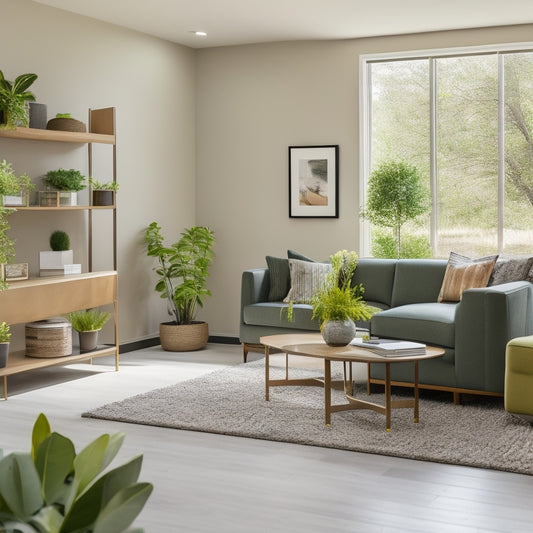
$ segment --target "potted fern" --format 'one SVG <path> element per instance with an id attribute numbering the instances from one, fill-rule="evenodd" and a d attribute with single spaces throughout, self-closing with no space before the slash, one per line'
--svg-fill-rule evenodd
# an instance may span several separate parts
<path id="1" fill-rule="evenodd" d="M 364 289 L 362 285 L 353 285 L 352 280 L 358 261 L 357 253 L 341 250 L 330 257 L 332 269 L 328 274 L 324 284 L 313 295 L 311 301 L 313 308 L 313 317 L 319 320 L 322 334 L 326 343 L 331 346 L 346 346 L 356 335 L 356 329 L 354 321 L 370 319 L 377 309 L 368 305 L 363 299 Z"/>
<path id="2" fill-rule="evenodd" d="M 98 334 L 110 317 L 110 313 L 96 309 L 91 309 L 87 310 L 79 310 L 66 314 L 65 318 L 70 321 L 73 329 L 78 332 L 80 349 L 81 352 L 90 351 L 96 349 L 98 341 Z"/>
<path id="3" fill-rule="evenodd" d="M 7 366 L 11 333 L 10 330 L 10 326 L 4 321 L 0 323 L 0 368 L 3 368 Z"/>
<path id="4" fill-rule="evenodd" d="M 181 233 L 181 238 L 169 247 L 165 246 L 160 227 L 156 222 L 152 222 L 145 230 L 145 240 L 148 256 L 157 258 L 159 266 L 155 270 L 159 277 L 155 287 L 156 291 L 161 293 L 161 297 L 167 300 L 169 311 L 174 320 L 160 324 L 160 336 L 162 349 L 170 351 L 190 351 L 204 348 L 208 341 L 209 332 L 207 323 L 195 320 L 198 308 L 203 306 L 204 297 L 212 295 L 206 286 L 209 267 L 214 256 L 212 248 L 215 240 L 213 231 L 206 227 L 194 226 Z"/>

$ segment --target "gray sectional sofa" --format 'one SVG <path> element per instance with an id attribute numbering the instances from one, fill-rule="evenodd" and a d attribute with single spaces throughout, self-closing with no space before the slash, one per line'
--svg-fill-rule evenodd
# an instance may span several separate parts
<path id="1" fill-rule="evenodd" d="M 370 322 L 358 326 L 370 328 L 372 334 L 380 337 L 410 340 L 442 347 L 446 350 L 444 357 L 419 362 L 419 378 L 421 387 L 451 391 L 455 393 L 468 392 L 479 394 L 502 395 L 504 388 L 505 349 L 509 339 L 533 334 L 533 284 L 526 280 L 493 285 L 464 291 L 461 302 L 437 302 L 447 265 L 447 260 L 421 259 L 383 259 L 361 258 L 354 276 L 354 283 L 362 283 L 365 290 L 365 301 L 383 310 L 373 316 Z M 319 322 L 311 319 L 312 309 L 309 304 L 294 304 L 294 322 L 289 322 L 281 311 L 288 303 L 269 300 L 273 281 L 268 267 L 243 271 L 242 282 L 240 320 L 240 335 L 245 357 L 250 346 L 258 347 L 260 336 L 287 333 L 315 332 L 319 330 Z M 410 363 L 394 365 L 391 371 L 392 381 L 407 385 L 412 382 L 413 370 Z M 369 382 L 381 383 L 384 378 L 382 365 L 369 365 Z"/>

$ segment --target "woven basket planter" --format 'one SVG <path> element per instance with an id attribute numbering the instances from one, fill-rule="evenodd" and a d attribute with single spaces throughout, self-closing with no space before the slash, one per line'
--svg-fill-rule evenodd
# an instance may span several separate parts
<path id="1" fill-rule="evenodd" d="M 54 118 L 49 120 L 47 124 L 46 129 L 51 130 L 62 131 L 79 132 L 86 133 L 86 125 L 82 122 L 78 120 L 71 118 Z"/>
<path id="2" fill-rule="evenodd" d="M 203 348 L 207 345 L 209 334 L 207 322 L 195 322 L 185 325 L 177 325 L 173 323 L 161 323 L 159 328 L 161 345 L 164 350 L 177 352 L 188 351 L 195 351 Z"/>

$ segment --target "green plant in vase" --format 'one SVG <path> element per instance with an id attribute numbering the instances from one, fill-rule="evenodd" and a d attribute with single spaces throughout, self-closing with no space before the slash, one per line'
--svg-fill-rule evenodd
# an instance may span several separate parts
<path id="1" fill-rule="evenodd" d="M 43 181 L 45 184 L 58 190 L 67 191 L 72 191 L 76 192 L 82 190 L 86 187 L 85 178 L 79 170 L 69 169 L 68 170 L 60 168 L 60 169 L 48 171 Z"/>
<path id="2" fill-rule="evenodd" d="M 111 315 L 109 312 L 98 310 L 100 309 L 91 309 L 87 310 L 80 310 L 68 313 L 65 317 L 71 322 L 73 329 L 79 332 L 96 331 L 101 329 L 109 319 Z"/>
<path id="3" fill-rule="evenodd" d="M 26 105 L 26 101 L 35 101 L 35 96 L 27 90 L 34 83 L 38 76 L 32 73 L 19 75 L 14 82 L 7 81 L 2 71 L 0 69 L 0 109 L 3 113 L 3 123 L 0 127 L 8 129 L 14 129 L 18 124 L 27 128 L 29 120 Z"/>
<path id="4" fill-rule="evenodd" d="M 89 176 L 89 183 L 93 191 L 96 190 L 102 190 L 100 191 L 106 190 L 118 192 L 119 188 L 119 183 L 115 181 L 101 182 L 96 180 Z"/>
<path id="5" fill-rule="evenodd" d="M 0 343 L 4 343 L 9 342 L 11 337 L 10 327 L 5 321 L 1 321 L 3 322 L 0 322 Z"/>
<path id="6" fill-rule="evenodd" d="M 379 310 L 369 305 L 363 300 L 364 292 L 363 284 L 353 285 L 352 278 L 358 263 L 358 257 L 356 253 L 343 250 L 330 256 L 332 270 L 327 274 L 325 282 L 313 295 L 311 299 L 311 304 L 313 308 L 313 318 L 319 319 L 321 331 L 327 344 L 335 346 L 347 345 L 355 336 L 356 330 L 354 321 L 368 320 Z M 341 338 L 335 338 L 334 332 L 339 332 Z"/>

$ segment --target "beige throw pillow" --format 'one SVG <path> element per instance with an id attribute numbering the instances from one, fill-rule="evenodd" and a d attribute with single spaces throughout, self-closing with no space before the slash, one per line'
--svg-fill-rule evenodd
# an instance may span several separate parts
<path id="1" fill-rule="evenodd" d="M 311 262 L 293 259 L 289 259 L 289 266 L 291 283 L 291 287 L 283 302 L 305 303 L 309 303 L 316 290 L 321 287 L 324 282 L 327 275 L 331 270 L 331 265 L 326 263 Z"/>
<path id="2" fill-rule="evenodd" d="M 453 252 L 451 252 L 446 269 L 445 274 L 438 299 L 438 302 L 457 302 L 461 300 L 463 291 L 472 288 L 477 288 L 486 287 L 488 283 L 498 256 L 497 255 L 476 259 L 472 259 Z"/>

